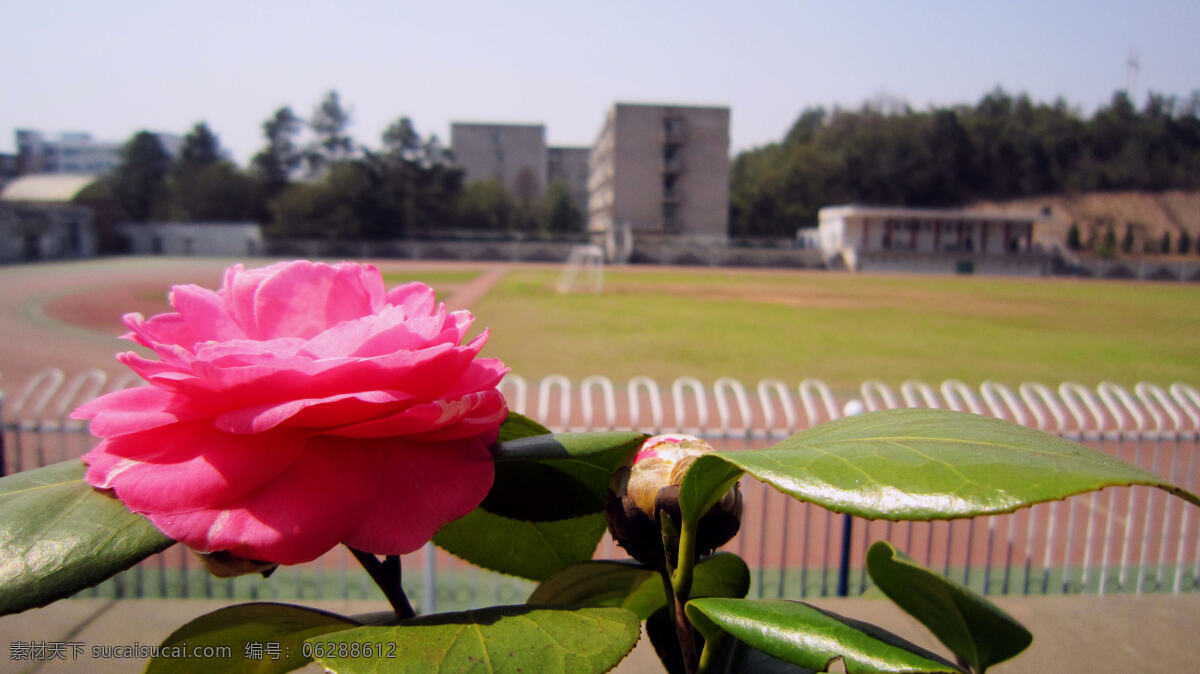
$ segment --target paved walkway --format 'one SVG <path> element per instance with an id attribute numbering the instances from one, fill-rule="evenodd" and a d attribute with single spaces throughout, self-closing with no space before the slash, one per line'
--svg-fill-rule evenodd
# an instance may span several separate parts
<path id="1" fill-rule="evenodd" d="M 1200 670 L 1200 643 L 1194 627 L 1200 623 L 1200 595 L 1174 595 L 997 598 L 996 603 L 1027 625 L 1036 636 L 1032 646 L 1022 655 L 989 671 L 999 674 L 1019 674 L 1027 672 L 1192 672 Z M 92 647 L 158 643 L 183 623 L 228 604 L 213 600 L 116 600 L 83 599 L 62 601 L 47 607 L 0 619 L 0 632 L 6 652 L 0 655 L 0 670 L 19 672 L 56 672 L 60 671 L 139 672 L 145 664 L 139 660 L 92 659 Z M 838 599 L 816 601 L 820 606 L 842 614 L 876 623 L 937 653 L 947 652 L 917 623 L 883 599 Z M 79 642 L 86 646 L 78 661 L 35 662 L 11 659 L 11 646 L 14 641 Z M 662 671 L 651 646 L 644 640 L 615 671 L 622 674 Z M 385 602 L 298 602 L 345 615 L 387 610 Z M 223 670 L 217 662 L 212 671 Z"/>

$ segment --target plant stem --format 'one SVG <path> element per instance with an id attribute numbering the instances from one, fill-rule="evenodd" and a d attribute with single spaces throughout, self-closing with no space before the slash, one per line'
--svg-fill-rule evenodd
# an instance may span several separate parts
<path id="1" fill-rule="evenodd" d="M 670 573 L 662 572 L 662 579 L 667 598 L 667 605 L 670 618 L 675 631 L 686 674 L 696 674 L 698 670 L 699 660 L 694 628 L 687 619 L 685 609 L 687 597 L 682 597 L 673 590 Z"/>
<path id="2" fill-rule="evenodd" d="M 695 549 L 695 532 L 690 530 L 685 521 L 680 531 L 677 560 L 678 558 L 678 565 L 671 575 L 671 585 L 675 594 L 684 596 L 685 600 L 689 596 L 693 580 L 693 573 L 696 554 Z"/>
<path id="3" fill-rule="evenodd" d="M 401 563 L 399 555 L 388 555 L 382 562 L 373 554 L 361 551 L 351 547 L 347 546 L 355 557 L 366 570 L 372 579 L 380 588 L 392 607 L 397 616 L 401 619 L 411 618 L 415 616 L 415 612 L 404 591 L 401 583 L 402 575 Z"/>
<path id="4" fill-rule="evenodd" d="M 698 671 L 699 661 L 695 630 L 686 616 L 685 607 L 690 597 L 695 560 L 695 532 L 684 523 L 679 532 L 677 566 L 664 572 L 663 579 L 668 596 L 668 604 L 683 658 L 684 667 L 686 674 L 694 674 Z"/>

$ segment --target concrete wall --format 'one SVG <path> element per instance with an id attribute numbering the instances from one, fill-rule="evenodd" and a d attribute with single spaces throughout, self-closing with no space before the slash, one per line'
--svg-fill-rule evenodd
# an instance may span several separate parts
<path id="1" fill-rule="evenodd" d="M 56 259 L 67 259 L 93 257 L 97 251 L 97 236 L 92 210 L 81 206 L 13 203 L 0 203 L 0 262 L 9 263 Z"/>
<path id="2" fill-rule="evenodd" d="M 453 123 L 451 127 L 451 149 L 458 165 L 463 168 L 467 182 L 495 179 L 512 195 L 520 201 L 532 203 L 541 197 L 545 190 L 548 166 L 544 125 L 525 125 Z"/>
<path id="3" fill-rule="evenodd" d="M 1071 260 L 1064 272 L 1070 275 L 1099 278 L 1200 282 L 1200 259 L 1189 260 L 1185 258 L 1105 259 L 1088 257 Z"/>
<path id="4" fill-rule="evenodd" d="M 1054 271 L 1054 257 L 1046 254 L 1001 255 L 997 254 L 957 254 L 899 251 L 864 251 L 858 250 L 855 257 L 857 271 L 892 273 L 973 274 L 1011 276 L 1050 276 Z"/>
<path id="5" fill-rule="evenodd" d="M 130 252 L 137 254 L 157 254 L 191 256 L 251 256 L 263 254 L 264 246 L 261 226 L 255 223 L 148 223 L 144 224 L 126 224 L 119 227 L 119 234 L 127 238 Z"/>
<path id="6" fill-rule="evenodd" d="M 636 239 L 630 263 L 700 266 L 750 267 L 805 268 L 825 268 L 824 260 L 818 248 L 803 248 L 791 247 L 790 242 L 785 241 L 773 246 L 769 245 L 758 247 L 718 244 L 706 244 L 694 241 L 663 239 L 651 242 Z"/>
<path id="7" fill-rule="evenodd" d="M 565 263 L 572 246 L 580 245 L 578 241 L 502 240 L 404 240 L 382 241 L 339 241 L 289 239 L 285 240 L 268 240 L 265 253 L 272 256 L 306 258 L 391 258 L 425 260 L 495 261 Z"/>

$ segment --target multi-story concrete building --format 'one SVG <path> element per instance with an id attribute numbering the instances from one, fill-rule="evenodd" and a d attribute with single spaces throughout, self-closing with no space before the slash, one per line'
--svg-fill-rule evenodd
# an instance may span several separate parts
<path id="1" fill-rule="evenodd" d="M 82 132 L 63 133 L 56 139 L 49 139 L 39 131 L 19 129 L 15 131 L 17 150 L 17 172 L 22 175 L 43 173 L 60 174 L 101 174 L 111 171 L 120 163 L 123 143 L 94 140 L 90 134 Z M 164 151 L 172 157 L 177 156 L 182 145 L 182 138 L 178 135 L 157 133 L 157 137 Z"/>
<path id="2" fill-rule="evenodd" d="M 549 147 L 548 152 L 548 163 L 547 182 L 561 180 L 567 183 L 575 207 L 586 217 L 588 205 L 588 181 L 590 148 L 584 147 Z"/>
<path id="3" fill-rule="evenodd" d="M 520 202 L 530 205 L 543 195 L 547 181 L 548 159 L 544 124 L 531 125 L 468 123 L 454 122 L 451 126 L 451 149 L 458 165 L 464 169 L 466 182 L 495 179 Z"/>
<path id="4" fill-rule="evenodd" d="M 703 107 L 679 105 L 653 105 L 618 103 L 607 113 L 604 124 L 591 150 L 589 180 L 589 231 L 600 237 L 628 225 L 636 238 L 690 240 L 703 243 L 720 243 L 728 237 L 729 128 L 730 112 L 727 107 Z"/>

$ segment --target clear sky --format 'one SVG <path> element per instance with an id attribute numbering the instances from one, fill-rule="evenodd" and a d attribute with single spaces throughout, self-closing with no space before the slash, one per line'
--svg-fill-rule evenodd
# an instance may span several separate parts
<path id="1" fill-rule="evenodd" d="M 434 132 L 448 143 L 450 121 L 542 122 L 549 144 L 591 145 L 608 107 L 615 101 L 717 104 L 732 108 L 731 153 L 780 139 L 805 105 L 855 105 L 880 95 L 900 97 L 919 109 L 932 104 L 973 103 L 996 85 L 1046 101 L 1061 96 L 1088 115 L 1126 84 L 1129 50 L 1137 51 L 1140 69 L 1134 94 L 1140 106 L 1147 90 L 1184 96 L 1200 88 L 1200 1 L 1042 2 L 1019 0 L 852 2 L 498 2 L 494 0 L 329 2 L 222 1 L 46 1 L 8 2 L 0 13 L 6 29 L 0 43 L 5 99 L 0 108 L 0 152 L 14 152 L 13 128 L 34 128 L 50 133 L 85 130 L 100 140 L 125 140 L 141 128 L 182 134 L 197 121 L 206 121 L 236 160 L 244 164 L 263 144 L 260 124 L 283 104 L 306 117 L 325 93 L 334 88 L 352 109 L 355 141 L 375 148 L 388 122 L 409 115 L 423 136 Z"/>

